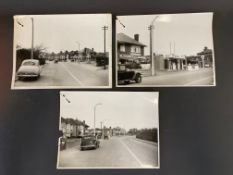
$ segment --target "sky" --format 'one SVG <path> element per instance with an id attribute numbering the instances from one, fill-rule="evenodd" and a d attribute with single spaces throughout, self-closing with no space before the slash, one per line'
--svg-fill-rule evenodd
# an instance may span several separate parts
<path id="1" fill-rule="evenodd" d="M 153 38 L 154 42 L 154 52 L 158 54 L 162 54 L 166 55 L 171 53 L 182 56 L 187 55 L 196 55 L 196 53 L 202 51 L 205 46 L 209 48 L 213 49 L 212 27 L 212 23 L 213 13 L 191 13 L 189 14 L 182 14 L 148 15 L 120 16 L 116 17 L 121 21 L 116 21 L 116 29 L 117 33 L 124 33 L 130 37 L 134 37 L 134 34 L 139 34 L 139 41 L 146 45 L 145 51 L 145 55 L 149 55 L 149 32 L 148 27 L 156 16 L 159 16 L 154 22 L 154 34 Z M 121 22 L 125 27 L 125 28 L 119 23 Z M 169 48 L 171 44 L 171 49 Z"/>
<path id="2" fill-rule="evenodd" d="M 96 127 L 100 128 L 101 126 L 100 122 L 103 122 L 103 125 L 107 127 L 116 127 L 118 126 L 128 130 L 131 128 L 136 128 L 140 129 L 145 128 L 153 128 L 158 127 L 158 93 L 154 92 L 81 92 L 61 91 L 60 100 L 60 117 L 77 119 L 82 121 L 84 120 L 92 129 L 94 125 L 94 106 L 99 103 L 102 103 L 96 106 Z M 66 99 L 63 96 L 64 94 L 67 99 L 72 103 L 68 103 Z"/>
<path id="3" fill-rule="evenodd" d="M 85 14 L 81 15 L 39 15 L 15 16 L 15 33 L 14 31 L 15 39 L 15 45 L 19 45 L 24 48 L 31 48 L 32 25 L 31 16 L 34 20 L 34 46 L 38 46 L 41 45 L 47 48 L 47 51 L 56 53 L 62 51 L 68 50 L 68 51 L 81 49 L 85 47 L 92 48 L 99 52 L 104 52 L 104 32 L 102 28 L 104 26 L 108 26 L 107 34 L 107 53 L 111 48 L 111 15 L 97 14 Z"/>

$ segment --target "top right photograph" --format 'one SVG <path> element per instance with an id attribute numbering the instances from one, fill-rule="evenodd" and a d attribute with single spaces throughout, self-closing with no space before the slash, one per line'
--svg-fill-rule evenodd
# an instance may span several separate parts
<path id="1" fill-rule="evenodd" d="M 188 13 L 184 14 L 166 14 L 119 16 L 117 16 L 116 21 L 116 87 L 155 87 L 176 86 L 181 87 L 196 86 L 216 86 L 215 71 L 215 63 L 213 37 L 212 27 L 213 17 L 213 13 Z"/>

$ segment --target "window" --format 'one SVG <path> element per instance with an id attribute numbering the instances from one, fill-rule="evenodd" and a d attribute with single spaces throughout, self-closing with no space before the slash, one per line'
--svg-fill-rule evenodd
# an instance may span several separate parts
<path id="1" fill-rule="evenodd" d="M 141 50 L 139 46 L 131 46 L 131 52 L 134 53 L 141 53 Z"/>
<path id="2" fill-rule="evenodd" d="M 125 52 L 125 46 L 124 45 L 120 45 L 120 50 L 121 52 Z"/>

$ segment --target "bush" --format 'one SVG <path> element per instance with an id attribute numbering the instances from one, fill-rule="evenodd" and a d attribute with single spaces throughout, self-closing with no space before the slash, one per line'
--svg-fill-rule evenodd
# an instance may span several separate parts
<path id="1" fill-rule="evenodd" d="M 16 69 L 17 71 L 23 61 L 26 59 L 30 59 L 31 57 L 31 49 L 27 49 L 23 48 L 24 49 L 20 49 L 16 51 Z M 45 59 L 41 58 L 39 58 L 39 54 L 40 52 L 39 50 L 35 50 L 33 53 L 33 58 L 39 60 L 40 65 L 46 64 L 45 63 Z"/>
<path id="2" fill-rule="evenodd" d="M 157 128 L 153 128 L 151 129 L 142 129 L 137 131 L 136 138 L 140 139 L 145 140 L 156 142 L 158 142 Z"/>

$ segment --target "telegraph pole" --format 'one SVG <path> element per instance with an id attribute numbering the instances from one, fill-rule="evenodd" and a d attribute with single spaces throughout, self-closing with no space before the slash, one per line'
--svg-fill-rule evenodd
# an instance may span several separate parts
<path id="1" fill-rule="evenodd" d="M 150 25 L 148 28 L 148 29 L 150 32 L 150 53 L 151 67 L 151 74 L 152 76 L 155 75 L 154 67 L 154 63 L 153 50 L 153 33 L 154 25 Z"/>
<path id="2" fill-rule="evenodd" d="M 153 47 L 154 49 L 153 43 L 154 45 L 153 40 L 154 42 L 153 38 L 154 40 L 153 36 L 154 26 L 154 22 L 157 21 L 155 20 L 159 18 L 159 16 L 156 16 L 152 21 L 148 28 L 150 31 L 150 50 L 151 64 L 151 74 L 152 76 L 155 75 L 155 69 L 154 71 L 155 67 L 154 69 L 155 62 L 154 64 L 154 59 L 153 52 L 154 54 Z"/>
<path id="3" fill-rule="evenodd" d="M 106 30 L 108 30 L 108 26 L 103 26 L 102 28 L 104 31 L 104 54 L 106 54 Z"/>
<path id="4" fill-rule="evenodd" d="M 106 30 L 108 30 L 108 26 L 103 26 L 102 28 L 104 31 L 104 55 L 107 56 L 106 53 Z M 107 61 L 105 57 L 104 59 L 104 69 L 106 69 L 106 61 Z"/>

